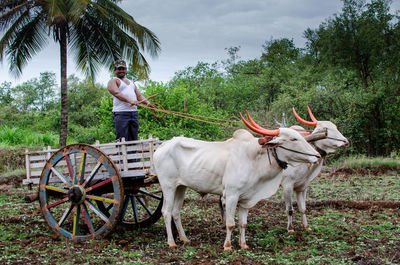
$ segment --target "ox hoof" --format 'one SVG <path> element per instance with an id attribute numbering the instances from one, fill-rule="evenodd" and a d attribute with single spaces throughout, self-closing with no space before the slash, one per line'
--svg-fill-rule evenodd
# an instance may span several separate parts
<path id="1" fill-rule="evenodd" d="M 250 249 L 248 245 L 246 244 L 241 246 L 241 250 L 246 250 Z"/>
<path id="2" fill-rule="evenodd" d="M 231 247 L 224 247 L 224 251 L 227 252 L 233 252 L 233 251 Z"/>
<path id="3" fill-rule="evenodd" d="M 182 240 L 184 245 L 190 244 L 192 242 L 188 239 L 183 239 L 185 240 Z"/>
<path id="4" fill-rule="evenodd" d="M 292 229 L 290 229 L 289 231 L 288 229 L 288 234 L 291 235 L 295 233 L 296 232 Z"/>
<path id="5" fill-rule="evenodd" d="M 311 232 L 313 230 L 309 227 L 307 227 L 304 229 L 308 232 Z"/>
<path id="6" fill-rule="evenodd" d="M 177 247 L 178 246 L 174 243 L 168 243 L 170 249 L 173 249 Z"/>

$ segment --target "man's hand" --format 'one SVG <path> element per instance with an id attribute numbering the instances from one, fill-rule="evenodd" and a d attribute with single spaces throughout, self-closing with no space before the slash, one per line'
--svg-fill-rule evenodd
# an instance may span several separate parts
<path id="1" fill-rule="evenodd" d="M 131 106 L 139 105 L 137 104 L 141 102 L 133 100 L 130 102 Z"/>
<path id="2" fill-rule="evenodd" d="M 151 108 L 155 108 L 154 104 L 153 106 L 149 101 L 147 104 L 147 106 Z"/>

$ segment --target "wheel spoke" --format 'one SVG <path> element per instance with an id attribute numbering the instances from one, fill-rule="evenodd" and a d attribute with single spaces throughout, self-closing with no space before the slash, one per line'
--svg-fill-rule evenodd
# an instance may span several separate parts
<path id="1" fill-rule="evenodd" d="M 51 167 L 50 170 L 65 184 L 69 187 L 73 186 L 72 185 L 71 181 L 65 176 L 57 169 L 53 167 Z"/>
<path id="2" fill-rule="evenodd" d="M 131 199 L 132 206 L 134 213 L 135 223 L 138 223 L 139 218 L 138 214 L 137 205 L 135 200 L 135 196 L 130 196 L 130 201 Z"/>
<path id="3" fill-rule="evenodd" d="M 65 198 L 64 198 L 58 201 L 47 206 L 47 209 L 49 209 L 60 204 L 68 201 L 70 199 L 67 197 Z"/>
<path id="4" fill-rule="evenodd" d="M 47 185 L 45 185 L 45 189 L 46 189 L 62 193 L 67 194 L 68 194 L 68 190 L 59 188 L 53 186 Z"/>
<path id="5" fill-rule="evenodd" d="M 73 208 L 72 202 L 71 204 L 70 202 L 70 206 L 66 209 L 58 223 L 59 226 L 62 226 L 64 222 L 68 216 L 71 212 Z"/>
<path id="6" fill-rule="evenodd" d="M 114 205 L 113 204 L 109 204 L 109 205 L 106 209 L 108 213 L 110 210 L 110 208 L 111 210 Z"/>
<path id="7" fill-rule="evenodd" d="M 142 198 L 137 198 L 137 199 L 142 206 L 143 206 L 147 213 L 151 216 L 153 214 L 150 209 L 148 209 L 146 205 L 145 204 L 145 203 Z"/>
<path id="8" fill-rule="evenodd" d="M 144 190 L 139 189 L 138 193 L 139 192 L 145 194 L 149 196 L 158 200 L 159 200 L 163 199 L 161 197 L 154 194 L 146 191 Z"/>
<path id="9" fill-rule="evenodd" d="M 70 154 L 65 154 L 64 156 L 65 158 L 69 173 L 70 177 L 74 184 L 77 184 L 75 183 L 75 179 L 74 175 L 75 176 L 73 172 L 72 167 L 71 161 L 69 155 Z"/>
<path id="10" fill-rule="evenodd" d="M 76 236 L 78 232 L 79 228 L 80 209 L 79 205 L 78 207 L 77 205 L 74 212 L 73 225 L 73 236 Z"/>
<path id="11" fill-rule="evenodd" d="M 127 210 L 130 200 L 130 196 L 125 196 L 124 204 L 123 206 L 121 220 L 124 220 Z"/>
<path id="12" fill-rule="evenodd" d="M 84 187 L 86 187 L 87 184 L 90 183 L 90 182 L 97 173 L 100 168 L 102 164 L 103 163 L 99 161 L 96 165 L 94 169 L 92 171 L 89 176 L 82 185 Z"/>
<path id="13" fill-rule="evenodd" d="M 89 213 L 87 208 L 85 204 L 81 204 L 81 211 L 83 212 L 85 221 L 92 236 L 94 236 L 94 229 Z"/>
<path id="14" fill-rule="evenodd" d="M 94 200 L 106 202 L 114 204 L 118 204 L 120 203 L 116 200 L 107 198 L 100 196 L 90 195 L 86 195 L 86 198 Z"/>
<path id="15" fill-rule="evenodd" d="M 113 177 L 110 178 L 94 185 L 86 189 L 85 188 L 85 192 L 88 192 L 97 188 L 106 184 L 110 182 L 112 182 L 113 178 Z"/>
<path id="16" fill-rule="evenodd" d="M 158 197 L 159 191 L 161 195 L 161 190 L 157 189 L 147 189 L 143 188 L 138 190 L 138 193 L 134 194 L 126 195 L 122 207 L 121 218 L 120 218 L 122 225 L 131 229 L 135 229 L 139 227 L 145 227 L 150 225 L 157 221 L 162 215 L 161 211 L 163 199 L 162 195 Z"/>
<path id="17" fill-rule="evenodd" d="M 85 205 L 89 208 L 105 222 L 109 225 L 111 225 L 111 224 L 108 217 L 103 214 L 99 209 L 90 202 L 86 200 L 85 203 Z"/>
<path id="18" fill-rule="evenodd" d="M 78 182 L 76 183 L 80 184 L 81 184 L 81 183 L 84 178 L 85 169 L 86 161 L 86 157 L 87 153 L 86 152 L 82 152 L 82 156 L 81 159 L 79 172 L 78 177 Z"/>

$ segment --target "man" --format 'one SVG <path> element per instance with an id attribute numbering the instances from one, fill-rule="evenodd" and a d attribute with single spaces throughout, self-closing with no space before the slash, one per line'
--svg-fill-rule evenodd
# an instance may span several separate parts
<path id="1" fill-rule="evenodd" d="M 116 140 L 119 141 L 124 137 L 126 141 L 137 140 L 138 136 L 139 122 L 137 108 L 137 103 L 144 103 L 151 107 L 153 107 L 149 101 L 144 97 L 143 97 L 134 83 L 126 78 L 125 78 L 127 70 L 126 62 L 123 60 L 117 60 L 114 65 L 114 70 L 116 77 L 109 81 L 108 88 L 113 97 L 113 116 L 115 128 Z"/>

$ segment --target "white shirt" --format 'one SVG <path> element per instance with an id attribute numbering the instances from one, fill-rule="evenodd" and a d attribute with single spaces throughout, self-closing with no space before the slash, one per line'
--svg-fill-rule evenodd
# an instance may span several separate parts
<path id="1" fill-rule="evenodd" d="M 128 86 L 124 81 L 116 77 L 114 78 L 120 80 L 120 85 L 118 89 L 119 89 L 122 94 L 128 97 L 132 100 L 133 100 L 137 101 L 137 97 L 135 91 L 136 86 L 133 82 L 127 79 L 130 83 Z M 131 111 L 137 111 L 137 107 L 136 105 L 132 105 L 126 102 L 120 100 L 114 96 L 113 97 L 113 107 L 112 111 L 114 112 Z"/>

